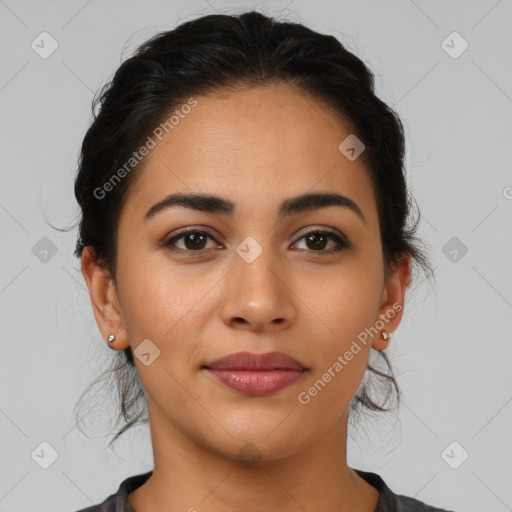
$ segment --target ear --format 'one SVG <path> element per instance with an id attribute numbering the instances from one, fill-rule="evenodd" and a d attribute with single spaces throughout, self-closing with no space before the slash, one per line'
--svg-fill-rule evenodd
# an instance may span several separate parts
<path id="1" fill-rule="evenodd" d="M 86 246 L 83 251 L 81 261 L 81 269 L 89 291 L 95 318 L 104 339 L 107 340 L 110 334 L 114 334 L 116 339 L 112 342 L 107 342 L 108 346 L 115 350 L 122 350 L 126 348 L 130 345 L 126 331 L 120 305 L 114 280 L 107 270 L 98 264 L 96 259 L 90 246 Z"/>
<path id="2" fill-rule="evenodd" d="M 410 257 L 408 254 L 402 256 L 398 264 L 392 266 L 391 270 L 387 276 L 384 285 L 381 298 L 381 303 L 378 316 L 375 323 L 379 326 L 381 322 L 385 324 L 378 334 L 373 338 L 372 347 L 377 350 L 383 350 L 387 348 L 391 340 L 391 335 L 387 340 L 382 337 L 383 330 L 393 333 L 399 325 L 403 315 L 405 294 L 410 282 L 411 272 Z"/>

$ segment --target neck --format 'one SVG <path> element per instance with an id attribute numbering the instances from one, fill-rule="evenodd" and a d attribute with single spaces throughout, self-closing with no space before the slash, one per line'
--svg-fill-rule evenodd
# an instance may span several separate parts
<path id="1" fill-rule="evenodd" d="M 148 403 L 154 460 L 153 474 L 147 482 L 129 495 L 129 501 L 136 512 L 149 512 L 159 510 L 201 512 L 221 510 L 227 512 L 243 511 L 279 510 L 283 512 L 341 510 L 349 512 L 373 512 L 378 500 L 378 492 L 347 466 L 346 459 L 347 419 L 346 415 L 315 444 L 279 460 L 240 461 L 231 459 L 188 438 L 164 420 L 157 410 Z"/>

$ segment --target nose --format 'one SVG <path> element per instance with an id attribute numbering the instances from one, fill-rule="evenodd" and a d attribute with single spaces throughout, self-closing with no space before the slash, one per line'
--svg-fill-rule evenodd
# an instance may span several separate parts
<path id="1" fill-rule="evenodd" d="M 244 330 L 274 333 L 289 328 L 295 320 L 296 314 L 296 308 L 293 302 L 292 284 L 282 264 L 276 256 L 270 249 L 265 249 L 254 261 L 249 262 L 237 254 L 234 257 L 232 270 L 225 275 L 225 294 L 221 312 L 223 322 L 229 327 Z"/>

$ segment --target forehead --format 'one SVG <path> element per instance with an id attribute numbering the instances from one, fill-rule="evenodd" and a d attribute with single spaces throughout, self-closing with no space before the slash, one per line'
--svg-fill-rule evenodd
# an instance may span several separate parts
<path id="1" fill-rule="evenodd" d="M 161 141 L 154 137 L 156 145 L 145 158 L 130 191 L 123 215 L 136 215 L 140 218 L 152 204 L 171 192 L 193 192 L 214 193 L 233 200 L 250 211 L 260 211 L 277 207 L 282 198 L 309 192 L 332 190 L 356 200 L 366 216 L 371 218 L 375 214 L 373 188 L 369 173 L 361 158 L 351 161 L 337 148 L 353 131 L 348 123 L 330 108 L 291 86 L 282 84 L 262 87 L 241 88 L 233 92 L 219 91 L 206 96 L 194 97 L 197 104 L 177 118 L 178 122 L 164 134 Z"/>

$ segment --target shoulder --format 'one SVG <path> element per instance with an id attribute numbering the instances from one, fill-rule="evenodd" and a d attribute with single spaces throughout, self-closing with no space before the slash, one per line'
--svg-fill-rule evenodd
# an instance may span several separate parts
<path id="1" fill-rule="evenodd" d="M 100 504 L 81 509 L 75 512 L 117 512 L 119 509 L 116 502 L 113 498 L 116 495 L 111 495 L 105 500 Z"/>
<path id="2" fill-rule="evenodd" d="M 438 508 L 427 504 L 414 498 L 409 497 L 401 495 L 395 495 L 395 500 L 396 506 L 393 510 L 397 512 L 455 512 L 442 508 Z"/>
<path id="3" fill-rule="evenodd" d="M 75 512 L 135 512 L 131 506 L 127 495 L 132 492 L 146 482 L 152 474 L 152 471 L 149 472 L 132 476 L 124 480 L 120 485 L 117 491 L 109 496 L 101 503 L 84 508 L 83 508 Z"/>
<path id="4" fill-rule="evenodd" d="M 395 494 L 387 485 L 379 475 L 370 472 L 354 469 L 357 474 L 378 490 L 379 494 L 379 499 L 374 512 L 455 512 L 446 509 L 434 507 L 414 498 L 402 495 Z"/>

